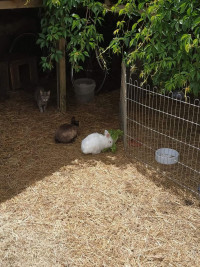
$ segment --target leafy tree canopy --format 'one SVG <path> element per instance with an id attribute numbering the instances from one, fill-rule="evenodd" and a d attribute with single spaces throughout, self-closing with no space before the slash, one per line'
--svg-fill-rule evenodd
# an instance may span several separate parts
<path id="1" fill-rule="evenodd" d="M 200 0 L 156 0 L 152 1 L 142 0 L 138 1 L 130 0 L 128 1 L 119 1 L 117 6 L 113 7 L 113 12 L 118 10 L 121 17 L 117 24 L 115 32 L 115 36 L 110 45 L 115 53 L 122 52 L 126 58 L 127 64 L 131 66 L 132 72 L 138 67 L 134 64 L 137 60 L 141 60 L 143 68 L 139 76 L 145 80 L 150 76 L 155 84 L 170 91 L 176 89 L 186 87 L 186 92 L 191 91 L 196 95 L 200 92 Z M 126 5 L 123 9 L 119 9 L 118 5 L 122 3 Z M 137 18 L 133 23 L 133 16 Z M 127 53 L 124 51 L 132 51 Z"/>
<path id="2" fill-rule="evenodd" d="M 200 0 L 129 0 L 119 0 L 117 4 L 112 7 L 112 12 L 118 12 L 119 18 L 110 45 L 106 50 L 110 49 L 117 54 L 121 53 L 133 72 L 138 68 L 136 62 L 139 60 L 143 65 L 139 76 L 146 81 L 150 76 L 155 85 L 170 91 L 176 89 L 186 87 L 186 93 L 190 91 L 196 95 L 200 92 Z M 58 61 L 62 54 L 57 48 L 57 43 L 60 38 L 65 38 L 67 41 L 67 50 L 70 62 L 73 64 L 75 70 L 80 70 L 81 66 L 80 62 L 85 60 L 89 55 L 90 51 L 100 46 L 103 39 L 103 33 L 99 32 L 100 27 L 103 22 L 105 13 L 108 12 L 105 7 L 100 1 L 90 0 L 43 0 L 44 6 L 41 21 L 41 25 L 42 31 L 39 36 L 38 42 L 40 46 L 48 51 L 47 55 L 42 57 L 42 63 L 43 69 L 51 69 L 53 65 L 53 61 Z"/>
<path id="3" fill-rule="evenodd" d="M 41 27 L 42 31 L 39 35 L 38 44 L 48 52 L 47 55 L 42 57 L 42 66 L 44 70 L 53 68 L 53 61 L 58 61 L 62 55 L 61 51 L 58 50 L 57 45 L 59 39 L 64 38 L 67 40 L 67 44 L 66 48 L 69 55 L 69 59 L 76 71 L 80 71 L 81 67 L 80 62 L 85 60 L 85 58 L 89 56 L 88 52 L 92 49 L 94 49 L 100 44 L 103 39 L 103 35 L 97 31 L 97 27 L 102 24 L 103 17 L 102 17 L 104 10 L 103 6 L 100 2 L 93 0 L 43 0 L 43 5 L 44 7 L 41 12 Z"/>

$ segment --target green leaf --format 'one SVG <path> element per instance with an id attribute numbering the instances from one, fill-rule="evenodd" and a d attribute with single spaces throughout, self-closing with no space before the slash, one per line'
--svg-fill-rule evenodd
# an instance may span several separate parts
<path id="1" fill-rule="evenodd" d="M 112 151 L 114 153 L 116 152 L 117 148 L 117 147 L 116 143 L 119 138 L 123 136 L 123 131 L 119 130 L 121 129 L 113 130 L 115 129 L 111 129 L 107 131 L 110 133 L 110 134 L 113 140 L 113 144 L 111 148 L 107 148 L 103 150 L 103 152 Z"/>
<path id="2" fill-rule="evenodd" d="M 180 6 L 181 10 L 180 8 L 180 13 L 184 13 L 187 7 L 187 3 L 185 2 Z"/>
<path id="3" fill-rule="evenodd" d="M 192 26 L 193 28 L 200 24 L 200 17 L 199 17 L 194 20 L 196 21 L 194 21 Z"/>
<path id="4" fill-rule="evenodd" d="M 132 26 L 132 30 L 133 32 L 136 28 L 138 24 L 139 23 L 134 23 Z"/>
<path id="5" fill-rule="evenodd" d="M 190 87 L 195 96 L 198 96 L 199 90 L 200 92 L 200 87 L 199 82 L 191 82 L 190 85 Z"/>

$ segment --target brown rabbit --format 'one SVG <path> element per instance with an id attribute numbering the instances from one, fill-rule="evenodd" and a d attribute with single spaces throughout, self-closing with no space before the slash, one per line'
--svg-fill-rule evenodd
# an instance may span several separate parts
<path id="1" fill-rule="evenodd" d="M 58 143 L 69 143 L 74 141 L 77 136 L 78 131 L 79 121 L 76 121 L 74 116 L 73 118 L 72 116 L 71 123 L 72 124 L 64 124 L 60 125 L 55 134 L 55 142 Z"/>

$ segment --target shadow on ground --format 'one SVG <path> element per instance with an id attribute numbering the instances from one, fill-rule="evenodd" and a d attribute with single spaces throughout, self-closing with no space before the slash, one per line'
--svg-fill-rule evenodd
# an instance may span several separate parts
<path id="1" fill-rule="evenodd" d="M 46 113 L 40 113 L 33 99 L 32 95 L 28 94 L 23 91 L 18 91 L 11 95 L 10 99 L 0 103 L 0 134 L 1 138 L 0 143 L 0 166 L 1 170 L 0 175 L 0 202 L 5 201 L 15 196 L 34 183 L 50 175 L 64 167 L 78 169 L 79 165 L 87 163 L 88 166 L 95 166 L 99 160 L 104 163 L 107 170 L 109 173 L 109 165 L 115 165 L 125 169 L 127 165 L 132 164 L 138 169 L 141 174 L 151 179 L 160 186 L 171 187 L 170 182 L 163 178 L 159 180 L 157 172 L 150 171 L 142 164 L 138 162 L 130 163 L 130 159 L 127 158 L 124 151 L 122 140 L 119 140 L 116 154 L 110 153 L 103 153 L 96 155 L 85 155 L 81 153 L 80 145 L 82 139 L 92 132 L 97 132 L 102 133 L 106 129 L 117 129 L 120 127 L 119 118 L 119 89 L 111 92 L 102 94 L 96 96 L 94 101 L 88 104 L 80 105 L 72 101 L 68 105 L 66 114 L 58 113 L 55 103 L 51 102 Z M 55 144 L 54 139 L 54 133 L 58 126 L 63 123 L 70 122 L 72 116 L 75 116 L 80 122 L 80 132 L 78 137 L 74 143 L 68 144 Z"/>

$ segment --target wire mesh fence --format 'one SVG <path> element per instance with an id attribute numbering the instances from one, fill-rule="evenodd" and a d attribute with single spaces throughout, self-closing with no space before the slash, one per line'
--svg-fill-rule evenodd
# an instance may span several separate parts
<path id="1" fill-rule="evenodd" d="M 151 88 L 149 85 L 145 87 L 140 86 L 137 81 L 133 81 L 131 77 L 127 78 L 125 65 L 122 66 L 121 99 L 120 103 L 121 111 L 121 121 L 124 132 L 124 144 L 127 155 L 145 163 L 153 167 L 170 179 L 200 196 L 200 103 L 199 99 L 190 99 L 190 97 L 185 98 L 180 95 L 178 97 L 173 93 L 158 92 L 157 88 Z"/>

